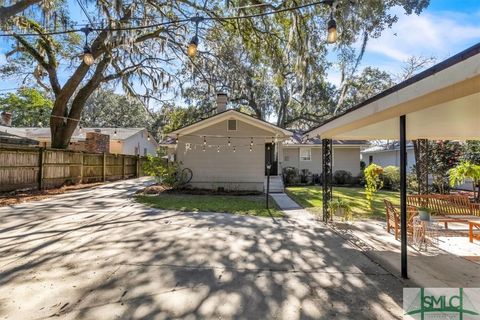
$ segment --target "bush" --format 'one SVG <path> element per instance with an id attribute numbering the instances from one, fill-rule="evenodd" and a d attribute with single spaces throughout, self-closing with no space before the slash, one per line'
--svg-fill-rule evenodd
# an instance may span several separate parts
<path id="1" fill-rule="evenodd" d="M 348 171 L 342 170 L 338 170 L 334 172 L 333 179 L 333 183 L 337 185 L 343 185 L 350 184 L 352 181 L 352 174 Z"/>
<path id="2" fill-rule="evenodd" d="M 179 183 L 177 178 L 177 174 L 180 170 L 181 166 L 181 162 L 176 161 L 170 162 L 164 159 L 165 153 L 160 151 L 156 156 L 147 155 L 147 160 L 143 165 L 143 169 L 146 174 L 155 177 L 156 181 L 160 184 L 166 187 L 171 188 L 175 188 L 179 187 Z"/>
<path id="3" fill-rule="evenodd" d="M 308 183 L 309 183 L 309 179 L 311 175 L 311 172 L 307 169 L 302 169 L 300 175 L 300 182 L 305 184 Z"/>
<path id="4" fill-rule="evenodd" d="M 399 190 L 400 186 L 400 171 L 399 167 L 393 166 L 388 166 L 383 169 L 383 174 L 382 172 L 381 179 L 383 180 L 383 184 L 385 188 L 392 190 Z"/>
<path id="5" fill-rule="evenodd" d="M 299 173 L 297 169 L 298 168 L 290 167 L 286 167 L 281 171 L 283 171 L 283 175 L 284 181 L 286 185 L 295 185 L 299 183 L 300 181 Z"/>

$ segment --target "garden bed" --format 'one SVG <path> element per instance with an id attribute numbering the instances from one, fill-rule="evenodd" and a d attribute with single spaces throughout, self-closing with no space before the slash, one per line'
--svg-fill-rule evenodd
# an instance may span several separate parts
<path id="1" fill-rule="evenodd" d="M 175 189 L 166 187 L 158 184 L 156 184 L 147 187 L 144 189 L 137 192 L 137 194 L 175 194 L 182 195 L 180 194 L 193 195 L 214 195 L 237 196 L 258 196 L 262 194 L 261 192 L 257 191 L 230 190 L 212 190 L 208 189 L 188 188 L 179 188 Z"/>

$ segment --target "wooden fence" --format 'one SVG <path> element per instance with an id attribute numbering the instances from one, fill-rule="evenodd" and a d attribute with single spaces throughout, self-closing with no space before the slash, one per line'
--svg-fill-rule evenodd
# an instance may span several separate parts
<path id="1" fill-rule="evenodd" d="M 63 185 L 109 181 L 139 177 L 143 175 L 142 166 L 146 158 L 132 155 L 91 153 L 75 151 L 26 147 L 0 147 L 0 192 L 10 191 L 22 189 L 43 189 L 59 187 Z"/>

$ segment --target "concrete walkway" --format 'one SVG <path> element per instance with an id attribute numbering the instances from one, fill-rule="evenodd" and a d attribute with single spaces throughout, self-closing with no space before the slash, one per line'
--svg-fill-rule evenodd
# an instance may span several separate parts
<path id="1" fill-rule="evenodd" d="M 289 319 L 400 319 L 403 283 L 368 258 L 352 245 L 330 229 L 312 219 L 307 224 L 296 218 L 275 219 L 216 213 L 190 213 L 156 210 L 135 203 L 130 196 L 144 184 L 146 180 L 130 180 L 113 183 L 89 190 L 81 190 L 40 201 L 0 208 L 0 319 L 45 319 L 51 317 L 66 319 Z"/>
<path id="2" fill-rule="evenodd" d="M 285 211 L 290 210 L 296 210 L 301 209 L 303 208 L 294 201 L 285 193 L 272 193 L 271 196 L 277 204 L 280 209 Z"/>

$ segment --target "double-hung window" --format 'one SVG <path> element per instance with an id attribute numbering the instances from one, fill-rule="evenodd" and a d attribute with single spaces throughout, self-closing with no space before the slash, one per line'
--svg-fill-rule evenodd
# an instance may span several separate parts
<path id="1" fill-rule="evenodd" d="M 311 161 L 311 148 L 300 148 L 300 161 Z"/>

